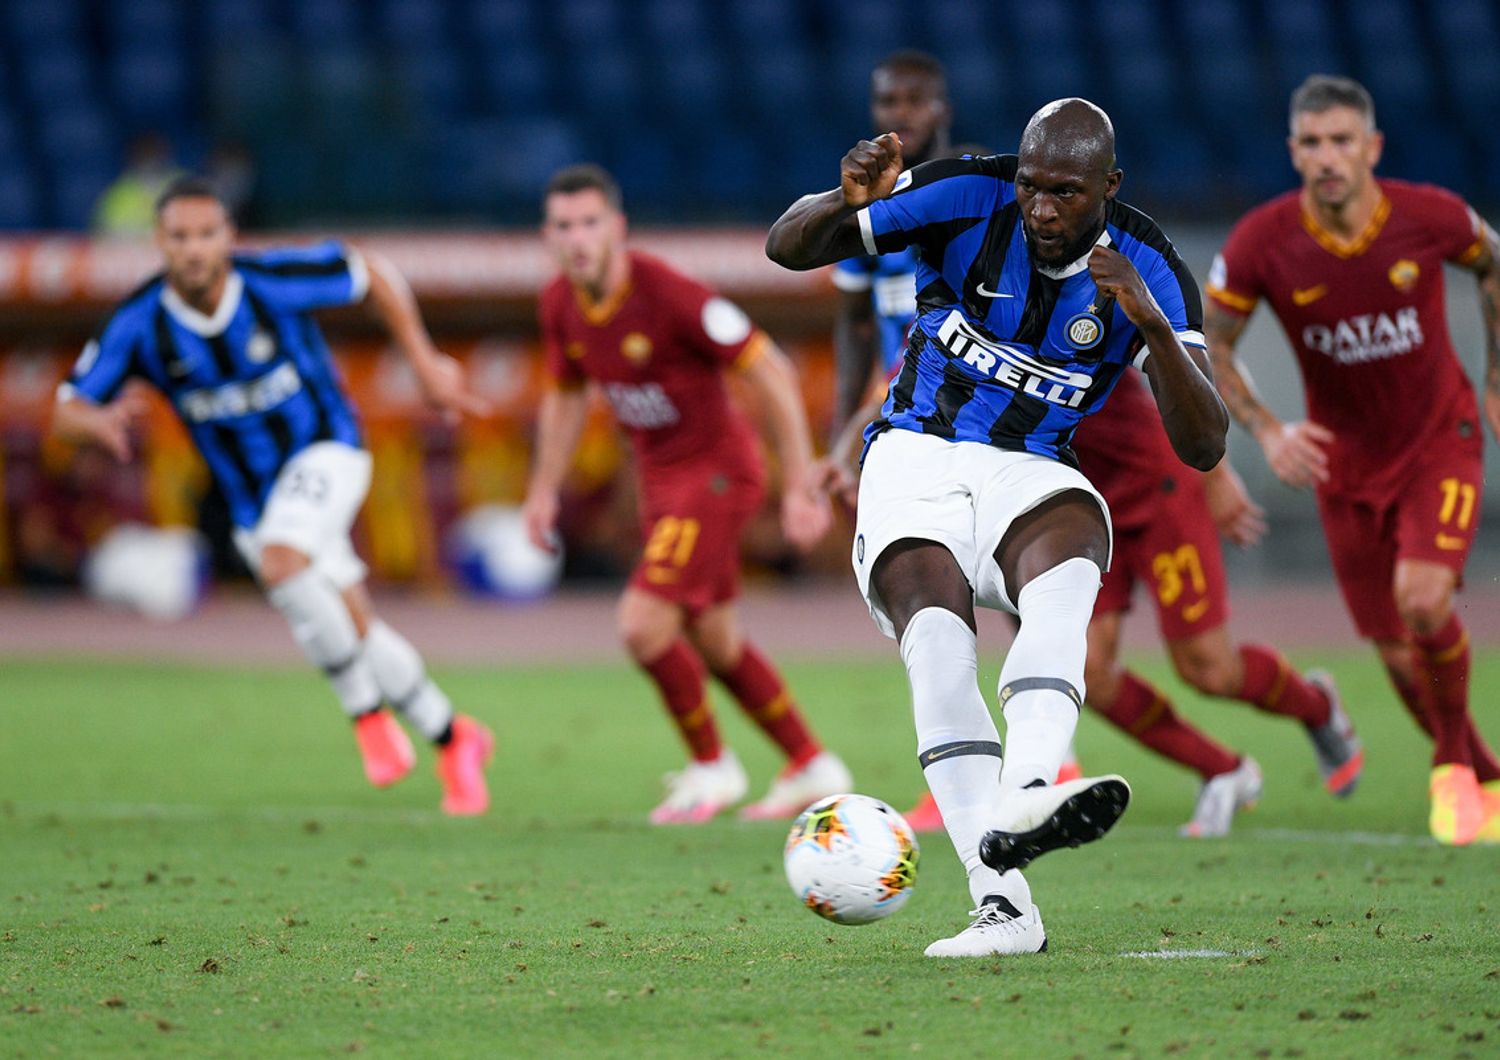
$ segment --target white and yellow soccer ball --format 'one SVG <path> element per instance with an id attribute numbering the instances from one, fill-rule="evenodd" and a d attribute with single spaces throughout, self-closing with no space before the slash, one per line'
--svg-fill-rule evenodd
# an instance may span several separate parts
<path id="1" fill-rule="evenodd" d="M 785 845 L 784 861 L 787 878 L 794 893 L 810 910 L 833 922 L 849 925 L 872 923 L 892 915 L 906 903 L 913 889 L 920 851 L 914 831 L 898 811 L 879 799 L 857 794 L 830 795 L 808 807 L 793 823 Z"/>

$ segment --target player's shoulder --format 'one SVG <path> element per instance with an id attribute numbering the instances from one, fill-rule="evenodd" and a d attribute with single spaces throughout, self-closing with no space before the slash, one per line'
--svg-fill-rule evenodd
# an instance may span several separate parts
<path id="1" fill-rule="evenodd" d="M 158 272 L 141 283 L 121 300 L 99 326 L 94 337 L 100 339 L 107 337 L 114 339 L 136 334 L 148 327 L 160 305 L 160 297 L 165 284 L 165 273 Z"/>
<path id="2" fill-rule="evenodd" d="M 571 291 L 571 286 L 565 275 L 559 273 L 541 288 L 538 298 L 540 310 L 545 314 L 551 314 L 561 312 L 566 306 L 572 302 Z"/>
<path id="3" fill-rule="evenodd" d="M 310 244 L 278 246 L 260 249 L 237 251 L 232 257 L 233 266 L 252 275 L 271 275 L 289 277 L 322 274 L 347 268 L 347 260 L 350 252 L 346 245 L 337 240 L 329 239 Z"/>
<path id="4" fill-rule="evenodd" d="M 647 252 L 633 249 L 628 252 L 629 257 L 632 289 L 646 297 L 679 298 L 699 299 L 710 296 L 714 293 L 710 286 L 663 259 Z"/>
<path id="5" fill-rule="evenodd" d="M 967 178 L 982 178 L 1001 183 L 1014 183 L 1017 167 L 1017 156 L 1013 154 L 999 155 L 969 155 L 939 158 L 922 163 L 902 173 L 893 190 L 893 195 L 948 180 L 961 180 Z"/>
<path id="6" fill-rule="evenodd" d="M 1180 257 L 1175 247 L 1160 225 L 1147 213 L 1121 200 L 1112 199 L 1106 209 L 1106 225 L 1112 231 L 1117 251 L 1134 260 L 1161 260 L 1171 263 Z"/>
<path id="7" fill-rule="evenodd" d="M 1420 216 L 1434 211 L 1455 210 L 1467 210 L 1467 203 L 1459 194 L 1435 184 L 1414 182 L 1391 178 L 1378 178 L 1377 183 L 1385 197 L 1391 202 L 1393 210 L 1405 213 L 1415 213 Z"/>

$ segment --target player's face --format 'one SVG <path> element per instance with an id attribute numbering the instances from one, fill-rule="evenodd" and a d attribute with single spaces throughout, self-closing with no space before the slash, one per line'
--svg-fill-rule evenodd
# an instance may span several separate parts
<path id="1" fill-rule="evenodd" d="M 1302 178 L 1303 186 L 1319 205 L 1338 208 L 1353 200 L 1368 186 L 1381 153 L 1383 138 L 1358 111 L 1349 107 L 1335 106 L 1319 112 L 1300 112 L 1294 118 L 1289 142 L 1292 164 Z"/>
<path id="2" fill-rule="evenodd" d="M 584 189 L 576 192 L 551 194 L 546 201 L 543 228 L 544 239 L 565 275 L 573 285 L 596 289 L 602 287 L 609 267 L 624 244 L 625 224 L 623 215 L 611 205 L 603 193 L 595 189 Z"/>
<path id="3" fill-rule="evenodd" d="M 895 131 L 900 138 L 904 160 L 908 166 L 925 161 L 932 150 L 936 132 L 951 122 L 950 105 L 943 96 L 938 81 L 929 74 L 920 71 L 882 68 L 874 72 L 871 85 L 871 107 L 872 121 L 876 132 Z"/>
<path id="4" fill-rule="evenodd" d="M 1120 170 L 1107 171 L 1069 158 L 1034 158 L 1023 156 L 1018 163 L 1015 190 L 1031 256 L 1039 264 L 1050 267 L 1064 266 L 1081 257 L 1098 237 L 1103 228 L 1105 204 L 1116 194 L 1121 178 Z"/>
<path id="5" fill-rule="evenodd" d="M 161 211 L 156 224 L 156 242 L 165 259 L 167 276 L 172 286 L 190 296 L 210 291 L 227 273 L 234 236 L 234 229 L 221 203 L 211 197 L 185 197 L 171 200 Z"/>

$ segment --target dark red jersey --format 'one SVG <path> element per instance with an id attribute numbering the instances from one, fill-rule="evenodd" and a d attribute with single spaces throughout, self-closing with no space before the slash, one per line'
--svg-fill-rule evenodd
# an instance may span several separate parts
<path id="1" fill-rule="evenodd" d="M 1207 295 L 1224 310 L 1245 316 L 1264 298 L 1279 318 L 1300 365 L 1305 385 L 1309 419 L 1330 429 L 1336 437 L 1329 450 L 1331 479 L 1322 489 L 1332 495 L 1381 503 L 1399 492 L 1413 464 L 1430 448 L 1459 443 L 1477 435 L 1479 424 L 1473 390 L 1451 344 L 1446 321 L 1443 262 L 1470 263 L 1482 252 L 1482 223 L 1458 196 L 1434 186 L 1380 179 L 1381 201 L 1365 230 L 1348 242 L 1325 230 L 1302 206 L 1299 192 L 1288 193 L 1251 212 L 1236 225 L 1210 273 Z"/>
<path id="2" fill-rule="evenodd" d="M 597 306 L 560 276 L 543 289 L 540 300 L 540 325 L 550 372 L 561 387 L 579 387 L 590 381 L 597 383 L 632 441 L 646 494 L 665 481 L 715 468 L 731 481 L 762 480 L 758 446 L 749 421 L 730 400 L 723 374 L 725 367 L 747 364 L 764 350 L 766 338 L 735 305 L 657 258 L 630 251 L 628 285 L 611 301 Z"/>
<path id="3" fill-rule="evenodd" d="M 1198 474 L 1181 463 L 1168 439 L 1148 383 L 1134 370 L 1127 370 L 1100 410 L 1081 422 L 1071 444 L 1083 472 L 1101 493 L 1110 507 L 1112 521 L 1117 528 L 1124 530 L 1148 524 L 1156 517 L 1158 502 L 1163 492 Z"/>

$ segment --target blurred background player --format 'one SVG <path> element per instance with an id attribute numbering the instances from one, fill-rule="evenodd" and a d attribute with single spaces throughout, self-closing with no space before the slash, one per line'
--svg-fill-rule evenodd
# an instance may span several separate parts
<path id="1" fill-rule="evenodd" d="M 1240 699 L 1270 712 L 1296 717 L 1308 727 L 1326 784 L 1341 797 L 1353 792 L 1364 757 L 1325 673 L 1304 680 L 1275 649 L 1256 644 L 1234 645 L 1227 635 L 1227 587 L 1216 533 L 1245 546 L 1263 531 L 1263 518 L 1226 460 L 1202 477 L 1181 466 L 1140 381 L 1127 371 L 1102 409 L 1079 425 L 1072 444 L 1081 468 L 1110 505 L 1116 549 L 1112 567 L 1104 575 L 1090 628 L 1086 682 L 1088 704 L 1136 741 L 1198 773 L 1203 783 L 1192 818 L 1182 829 L 1184 836 L 1203 837 L 1227 835 L 1235 812 L 1258 800 L 1263 782 L 1257 762 L 1222 746 L 1181 716 L 1158 689 L 1119 662 L 1120 623 L 1138 578 L 1155 588 L 1159 627 L 1178 675 L 1204 694 Z M 830 491 L 854 504 L 855 482 L 849 471 L 865 425 L 875 418 L 884 399 L 883 384 L 857 409 L 845 407 L 871 392 L 872 371 L 881 384 L 896 374 L 906 353 L 907 333 L 917 313 L 916 272 L 918 249 L 914 245 L 888 254 L 847 259 L 834 265 L 834 283 L 840 290 L 835 332 L 835 441 L 814 474 Z M 872 73 L 870 104 L 873 127 L 898 133 L 907 167 L 950 154 L 951 113 L 942 64 L 923 52 L 898 51 Z M 944 827 L 930 791 L 904 816 L 920 832 Z M 1059 783 L 1079 777 L 1082 771 L 1071 751 L 1058 775 Z M 908 135 L 916 146 L 915 157 L 907 157 Z"/>
<path id="2" fill-rule="evenodd" d="M 1500 252 L 1494 232 L 1457 196 L 1440 188 L 1374 177 L 1383 146 L 1370 95 L 1350 79 L 1314 74 L 1291 97 L 1289 151 L 1302 185 L 1247 214 L 1232 230 L 1210 274 L 1208 336 L 1220 389 L 1234 417 L 1257 439 L 1273 472 L 1290 486 L 1314 489 L 1339 586 L 1360 635 L 1372 641 L 1401 699 L 1433 741 L 1429 828 L 1439 842 L 1500 841 L 1500 765 L 1474 726 L 1469 710 L 1470 641 L 1453 602 L 1478 525 L 1483 440 L 1474 393 L 1448 337 L 1442 265 L 1449 261 L 1478 275 L 1487 344 L 1484 407 L 1490 429 L 1500 435 Z M 1283 423 L 1261 400 L 1236 359 L 1236 344 L 1260 299 L 1267 300 L 1285 330 L 1301 370 L 1307 401 L 1307 420 Z"/>
<path id="3" fill-rule="evenodd" d="M 852 779 L 841 760 L 820 746 L 775 667 L 742 633 L 736 607 L 740 532 L 763 500 L 765 475 L 752 427 L 731 401 L 723 377 L 729 367 L 741 372 L 766 406 L 783 472 L 782 524 L 789 542 L 808 548 L 826 532 L 830 519 L 827 501 L 812 483 L 810 434 L 791 363 L 735 305 L 656 258 L 628 249 L 620 192 L 613 178 L 598 166 L 582 165 L 561 170 L 550 179 L 544 199 L 543 235 L 562 272 L 540 295 L 540 325 L 553 385 L 542 400 L 534 467 L 524 508 L 528 531 L 535 544 L 549 548 L 559 511 L 559 492 L 587 417 L 589 381 L 600 389 L 632 441 L 639 477 L 645 549 L 618 606 L 619 630 L 632 659 L 651 677 L 691 753 L 687 768 L 668 777 L 668 796 L 651 814 L 652 823 L 700 823 L 743 799 L 748 779 L 734 752 L 721 744 L 705 689 L 705 666 L 788 758 L 763 799 L 743 809 L 746 818 L 790 818 L 818 798 L 850 789 Z"/>
<path id="4" fill-rule="evenodd" d="M 95 441 L 122 462 L 131 459 L 130 425 L 140 406 L 123 388 L 131 378 L 149 382 L 170 400 L 230 505 L 237 545 L 309 660 L 325 671 L 354 727 L 368 780 L 379 787 L 399 781 L 415 764 L 410 739 L 384 706 L 388 704 L 437 747 L 443 811 L 462 815 L 482 813 L 490 802 L 483 770 L 494 740 L 483 724 L 454 712 L 410 643 L 376 616 L 364 585 L 366 571 L 348 536 L 368 489 L 372 462 L 311 311 L 325 307 L 366 302 L 411 364 L 428 400 L 451 418 L 485 411 L 485 404 L 464 390 L 459 365 L 434 349 L 405 280 L 383 259 L 334 244 L 234 255 L 235 229 L 212 183 L 188 176 L 167 187 L 156 206 L 156 240 L 166 267 L 118 306 L 80 356 L 69 380 L 60 387 L 52 429 L 67 439 Z"/>
<path id="5" fill-rule="evenodd" d="M 1101 496 L 1072 463 L 1067 445 L 1078 423 L 1103 403 L 1127 363 L 1146 365 L 1168 434 L 1181 460 L 1205 470 L 1222 458 L 1228 417 L 1207 376 L 1196 285 L 1169 241 L 1148 217 L 1115 200 L 1120 182 L 1112 123 L 1099 107 L 1077 98 L 1050 102 L 1026 124 L 1018 155 L 935 161 L 903 173 L 900 141 L 891 132 L 859 143 L 840 162 L 841 187 L 800 198 L 773 225 L 766 244 L 771 260 L 800 270 L 916 244 L 919 307 L 902 370 L 868 433 L 852 562 L 875 624 L 898 642 L 911 686 L 920 764 L 966 872 L 975 906 L 969 927 L 926 948 L 928 957 L 962 957 L 1042 952 L 1047 938 L 1021 869 L 1046 852 L 1099 839 L 1124 812 L 1131 793 L 1122 777 L 1109 776 L 1054 783 L 1082 707 L 1088 622 L 1110 551 L 1109 512 Z M 1021 626 L 1002 667 L 998 697 L 1007 725 L 1005 752 L 977 680 L 976 604 L 1016 613 Z"/>

